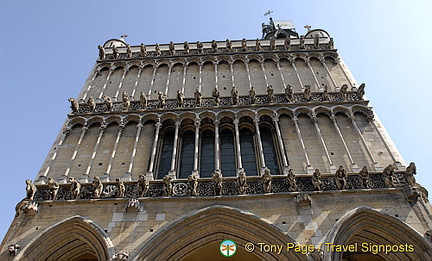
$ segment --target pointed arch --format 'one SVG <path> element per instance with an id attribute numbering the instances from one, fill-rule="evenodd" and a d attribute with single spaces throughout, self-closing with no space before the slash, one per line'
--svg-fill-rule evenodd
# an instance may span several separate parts
<path id="1" fill-rule="evenodd" d="M 361 252 L 361 243 L 369 243 L 373 245 L 401 245 L 405 246 L 405 244 L 413 245 L 413 252 L 409 251 L 390 252 L 386 256 L 385 251 L 380 251 L 375 255 L 385 260 L 432 260 L 432 247 L 420 234 L 407 224 L 399 219 L 367 207 L 359 207 L 346 214 L 340 219 L 328 233 L 324 242 L 330 242 L 336 245 L 348 245 L 356 243 L 360 246 L 358 248 Z M 342 252 L 329 252 L 324 249 L 325 254 L 328 260 L 341 260 L 349 257 Z M 359 255 L 369 255 L 368 251 L 358 253 L 353 253 Z"/>
<path id="2" fill-rule="evenodd" d="M 161 229 L 144 244 L 133 260 L 182 260 L 190 256 L 193 252 L 210 245 L 214 245 L 221 242 L 225 239 L 230 239 L 236 242 L 238 249 L 251 260 L 307 260 L 305 255 L 300 253 L 283 251 L 279 256 L 277 253 L 264 253 L 256 250 L 252 253 L 245 252 L 244 245 L 248 242 L 258 243 L 261 242 L 271 242 L 275 244 L 297 243 L 292 238 L 268 221 L 251 213 L 227 206 L 216 205 L 199 210 L 177 220 L 166 227 Z M 216 246 L 215 253 L 219 252 Z"/>
<path id="3" fill-rule="evenodd" d="M 95 222 L 85 217 L 77 215 L 61 221 L 49 227 L 31 241 L 25 249 L 18 254 L 16 260 L 101 260 L 109 260 L 115 254 L 115 250 L 110 238 L 103 229 Z"/>

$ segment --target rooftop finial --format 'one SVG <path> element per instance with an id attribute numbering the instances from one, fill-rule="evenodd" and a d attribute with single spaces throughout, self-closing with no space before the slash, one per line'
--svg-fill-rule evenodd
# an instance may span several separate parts
<path id="1" fill-rule="evenodd" d="M 125 38 L 129 35 L 124 34 L 120 36 L 122 38 L 119 40 L 125 41 Z"/>
<path id="2" fill-rule="evenodd" d="M 304 28 L 305 28 L 309 31 L 308 32 L 311 30 L 311 26 L 309 25 L 305 25 Z"/>
<path id="3" fill-rule="evenodd" d="M 271 17 L 271 13 L 274 11 L 269 11 L 271 10 L 267 11 L 264 15 L 264 16 L 269 15 L 270 19 Z"/>

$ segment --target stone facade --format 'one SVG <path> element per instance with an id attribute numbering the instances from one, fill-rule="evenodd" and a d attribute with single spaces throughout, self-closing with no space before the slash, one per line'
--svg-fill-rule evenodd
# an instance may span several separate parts
<path id="1" fill-rule="evenodd" d="M 304 36 L 285 33 L 280 29 L 266 33 L 262 40 L 220 41 L 129 46 L 123 40 L 111 39 L 99 48 L 99 58 L 77 99 L 70 98 L 71 112 L 34 182 L 27 185 L 28 196 L 17 205 L 17 214 L 2 244 L 0 256 L 6 260 L 199 260 L 220 257 L 219 244 L 225 239 L 235 240 L 238 247 L 234 260 L 373 260 L 432 260 L 431 229 L 431 209 L 425 189 L 414 181 L 415 165 L 407 166 L 364 96 L 365 84 L 357 84 L 333 44 L 333 39 L 322 29 L 311 30 Z"/>

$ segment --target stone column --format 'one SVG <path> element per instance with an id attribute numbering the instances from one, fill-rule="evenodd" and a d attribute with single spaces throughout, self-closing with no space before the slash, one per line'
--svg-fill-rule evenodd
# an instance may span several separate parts
<path id="1" fill-rule="evenodd" d="M 295 72 L 301 88 L 302 90 L 304 87 L 304 86 L 301 79 L 296 66 L 295 64 L 295 60 L 290 60 L 292 67 L 293 67 Z"/>
<path id="2" fill-rule="evenodd" d="M 170 169 L 169 174 L 174 180 L 176 177 L 176 171 L 175 169 L 176 165 L 177 151 L 178 135 L 181 124 L 179 120 L 178 119 L 175 123 L 175 132 L 174 136 L 173 149 L 171 165 L 171 171 Z"/>
<path id="3" fill-rule="evenodd" d="M 105 131 L 107 126 L 106 127 L 105 122 L 102 122 L 100 127 L 100 131 L 95 145 L 93 151 L 89 164 L 85 172 L 81 178 L 78 180 L 82 183 L 86 183 L 88 182 L 88 178 L 90 173 L 91 167 L 94 161 L 101 139 Z"/>
<path id="4" fill-rule="evenodd" d="M 311 119 L 314 124 L 316 130 L 319 138 L 324 149 L 325 153 L 330 165 L 330 170 L 336 170 L 336 165 L 335 167 L 332 161 L 326 145 L 321 132 L 318 124 L 318 120 L 316 116 L 317 115 L 312 115 Z"/>
<path id="5" fill-rule="evenodd" d="M 283 169 L 284 175 L 287 175 L 289 170 L 289 164 L 286 155 L 283 142 L 283 138 L 280 130 L 279 123 L 279 119 L 278 114 L 274 114 L 273 117 L 272 117 L 276 132 L 279 145 L 280 152 L 283 164 Z"/>
<path id="6" fill-rule="evenodd" d="M 256 113 L 254 119 L 255 128 L 257 139 L 259 153 L 259 157 L 261 168 L 261 175 L 265 174 L 264 173 L 264 169 L 266 168 L 264 155 L 262 143 L 260 135 L 259 122 L 259 117 Z"/>
<path id="7" fill-rule="evenodd" d="M 91 81 L 87 88 L 87 89 L 84 94 L 82 98 L 84 100 L 88 99 L 87 98 L 88 92 L 90 91 L 91 87 L 94 82 L 95 79 L 99 73 L 99 71 L 97 70 L 95 70 L 92 77 Z"/>
<path id="8" fill-rule="evenodd" d="M 195 138 L 194 157 L 194 168 L 192 174 L 192 175 L 199 176 L 198 162 L 199 158 L 199 138 L 200 124 L 200 120 L 201 119 L 197 118 L 195 120 Z"/>
<path id="9" fill-rule="evenodd" d="M 250 71 L 248 63 L 249 63 L 249 59 L 246 59 L 244 62 L 247 73 L 249 84 L 249 88 L 253 86 L 252 85 Z"/>
<path id="10" fill-rule="evenodd" d="M 115 69 L 111 67 L 109 71 L 109 73 L 106 80 L 100 93 L 98 97 L 100 99 L 102 99 L 104 92 L 107 86 L 109 80 L 114 70 Z"/>
<path id="11" fill-rule="evenodd" d="M 298 119 L 295 115 L 292 119 L 292 122 L 295 126 L 297 133 L 299 139 L 303 150 L 306 162 L 306 170 L 308 174 L 313 174 L 314 170 L 314 169 L 310 162 L 307 151 L 305 147 L 304 143 L 299 126 L 298 125 Z"/>
<path id="12" fill-rule="evenodd" d="M 280 67 L 280 62 L 279 57 L 275 62 L 276 64 L 281 77 L 283 85 L 282 88 L 282 92 L 285 92 L 285 86 L 288 84 L 286 84 L 284 76 Z"/>
<path id="13" fill-rule="evenodd" d="M 218 67 L 218 61 L 214 61 L 216 62 L 213 62 L 215 71 L 215 86 L 218 90 L 219 89 L 218 80 L 218 70 L 217 65 Z"/>
<path id="14" fill-rule="evenodd" d="M 156 128 L 155 132 L 155 136 L 152 149 L 151 157 L 149 165 L 149 168 L 146 174 L 147 181 L 148 180 L 153 180 L 154 178 L 154 167 L 156 154 L 159 136 L 160 129 L 162 125 L 160 118 L 158 118 L 158 120 L 155 125 Z"/>
<path id="15" fill-rule="evenodd" d="M 143 68 L 140 65 L 139 70 L 137 76 L 137 78 L 134 84 L 134 87 L 132 92 L 131 95 L 133 98 L 135 95 L 137 86 L 142 73 Z"/>
<path id="16" fill-rule="evenodd" d="M 143 124 L 139 123 L 138 125 L 137 123 L 137 130 L 135 139 L 132 154 L 127 174 L 132 175 L 132 170 L 134 162 L 136 155 L 139 138 L 143 127 Z"/>
<path id="17" fill-rule="evenodd" d="M 344 147 L 347 153 L 347 155 L 350 161 L 353 171 L 359 170 L 358 166 L 357 165 L 354 161 L 349 150 L 341 132 L 338 126 L 337 121 L 335 115 L 332 115 L 330 118 L 333 123 L 336 130 L 339 136 L 340 137 Z"/>
<path id="18" fill-rule="evenodd" d="M 217 118 L 214 122 L 215 126 L 215 170 L 219 170 L 221 169 L 220 160 L 220 146 L 219 129 L 219 121 Z"/>
<path id="19" fill-rule="evenodd" d="M 268 84 L 269 86 L 268 80 L 265 69 L 264 65 L 264 61 L 265 60 L 261 59 L 259 61 L 262 69 L 265 81 L 266 87 L 267 88 Z"/>
<path id="20" fill-rule="evenodd" d="M 355 120 L 355 116 L 352 114 L 350 114 L 349 120 L 351 121 L 354 127 L 360 138 L 360 139 L 364 146 L 368 154 L 368 155 L 373 163 L 375 170 L 380 169 L 382 168 L 378 165 L 378 163 L 374 158 L 372 153 L 367 145 L 367 144 Z"/>
<path id="21" fill-rule="evenodd" d="M 377 132 L 385 147 L 391 157 L 393 162 L 398 162 L 392 152 L 392 151 L 389 146 L 379 129 L 376 124 L 375 119 L 372 118 L 374 117 L 368 117 L 368 121 L 372 124 L 374 128 Z"/>
<path id="22" fill-rule="evenodd" d="M 349 76 L 348 74 L 342 65 L 341 62 L 339 62 L 337 63 L 342 71 L 348 82 L 350 87 L 352 88 L 353 86 L 352 81 Z"/>
<path id="23" fill-rule="evenodd" d="M 325 59 L 324 57 L 320 57 L 320 61 L 326 70 L 326 71 L 328 74 L 334 87 L 334 90 L 338 89 L 337 88 L 336 82 L 335 81 L 329 70 L 327 65 L 326 64 Z"/>
<path id="24" fill-rule="evenodd" d="M 306 63 L 310 70 L 317 85 L 317 91 L 321 90 L 322 89 L 319 82 L 313 69 L 310 63 L 309 57 L 306 61 Z"/>
<path id="25" fill-rule="evenodd" d="M 124 70 L 119 84 L 118 88 L 114 97 L 118 102 L 118 99 L 119 101 L 118 96 L 122 87 L 123 82 L 126 74 L 128 71 L 128 69 L 124 68 Z"/>
<path id="26" fill-rule="evenodd" d="M 109 182 L 110 180 L 110 172 L 112 168 L 112 166 L 116 153 L 121 136 L 125 126 L 124 125 L 122 121 L 118 127 L 118 130 L 115 142 L 113 148 L 111 156 L 109 160 L 108 166 L 106 171 L 102 177 L 101 176 L 101 181 L 105 182 Z"/>
<path id="27" fill-rule="evenodd" d="M 234 80 L 234 76 L 233 63 L 234 63 L 232 59 L 229 61 L 230 69 L 232 84 L 232 86 L 235 86 Z"/>
<path id="28" fill-rule="evenodd" d="M 165 91 L 164 93 L 166 97 L 168 94 L 169 86 L 170 82 L 170 78 L 172 71 L 172 69 L 173 65 L 171 61 L 168 67 L 168 73 L 166 85 Z"/>
<path id="29" fill-rule="evenodd" d="M 187 66 L 188 64 L 186 60 L 185 63 L 182 65 L 184 66 L 183 70 L 183 74 L 182 87 L 182 93 L 185 93 L 184 89 L 185 89 L 186 74 L 187 70 Z"/>
<path id="30" fill-rule="evenodd" d="M 237 171 L 238 171 L 244 168 L 242 166 L 241 149 L 240 143 L 239 126 L 239 121 L 236 117 L 233 122 L 235 127 L 235 143 L 237 159 Z"/>
<path id="31" fill-rule="evenodd" d="M 202 71 L 203 63 L 201 60 L 198 62 L 199 70 L 199 75 L 198 88 L 201 93 L 202 91 Z"/>
<path id="32" fill-rule="evenodd" d="M 43 174 L 38 177 L 37 183 L 41 184 L 45 184 L 47 182 L 47 178 L 46 177 L 50 170 L 50 166 L 48 166 L 45 170 Z M 57 148 L 61 148 L 60 147 L 63 143 L 66 137 L 70 132 L 70 131 L 69 127 L 66 127 L 63 132 L 63 134 L 57 146 Z M 58 150 L 55 150 L 51 158 L 51 162 L 47 165 L 51 165 L 54 161 L 56 159 L 57 153 Z"/>
<path id="33" fill-rule="evenodd" d="M 64 174 L 63 175 L 62 180 L 63 182 L 61 183 L 66 183 L 68 182 L 67 178 L 72 167 L 72 165 L 75 159 L 79 149 L 82 141 L 85 135 L 88 131 L 88 129 L 86 125 L 82 127 L 82 129 L 81 134 L 77 143 L 74 150 L 73 155 L 72 155 L 67 168 Z"/>
<path id="34" fill-rule="evenodd" d="M 148 94 L 148 98 L 150 99 L 151 97 L 151 93 L 153 88 L 155 76 L 157 71 L 158 65 L 159 64 L 155 64 L 154 67 L 154 68 L 151 80 Z"/>

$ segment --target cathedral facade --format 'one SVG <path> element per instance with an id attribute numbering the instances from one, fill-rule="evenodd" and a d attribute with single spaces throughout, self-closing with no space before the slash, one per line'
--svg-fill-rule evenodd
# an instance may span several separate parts
<path id="1" fill-rule="evenodd" d="M 99 47 L 99 58 L 77 98 L 70 98 L 71 112 L 34 181 L 27 180 L 27 197 L 17 205 L 15 218 L 2 244 L 0 255 L 2 260 L 226 260 L 221 243 L 225 240 L 235 241 L 233 260 L 432 260 L 432 210 L 426 189 L 415 182 L 415 164 L 405 162 L 369 104 L 365 94 L 365 84 L 358 84 L 341 58 L 329 33 L 321 29 L 312 29 L 300 37 L 293 28 L 272 21 L 264 26 L 262 39 L 140 45 L 129 46 L 124 39 L 111 39 Z"/>

